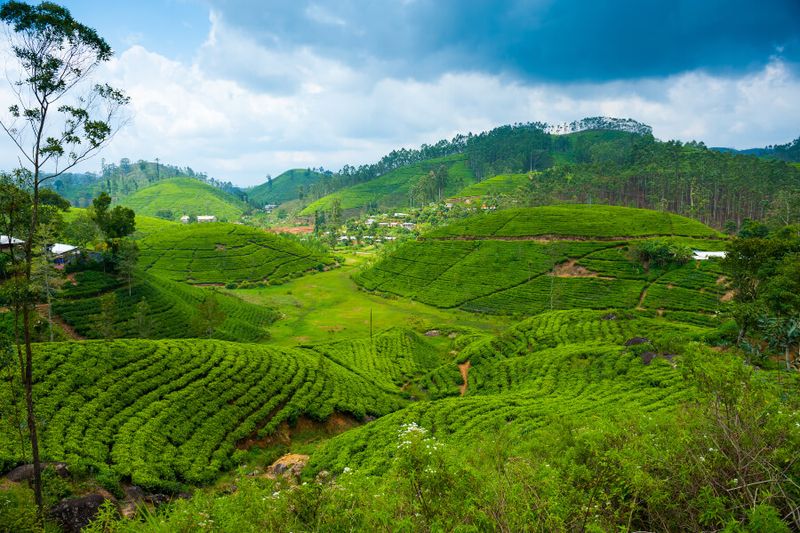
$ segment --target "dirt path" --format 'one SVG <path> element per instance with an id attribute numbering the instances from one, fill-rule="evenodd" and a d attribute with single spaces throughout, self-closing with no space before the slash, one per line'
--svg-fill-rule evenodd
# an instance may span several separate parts
<path id="1" fill-rule="evenodd" d="M 625 241 L 639 240 L 657 237 L 663 237 L 666 235 L 660 234 L 654 234 L 652 235 L 626 236 L 580 236 L 558 235 L 540 235 L 532 236 L 528 235 L 518 236 L 476 235 L 465 235 L 422 237 L 418 237 L 418 241 L 481 241 L 485 240 L 500 241 L 532 241 L 542 243 L 546 243 L 566 241 L 620 242 Z M 710 242 L 718 242 L 722 239 L 695 237 L 699 240 L 706 240 Z"/>
<path id="2" fill-rule="evenodd" d="M 79 334 L 68 324 L 60 317 L 54 314 L 52 316 L 53 324 L 62 329 L 68 337 L 74 340 L 85 340 L 85 338 Z M 48 313 L 48 304 L 41 304 L 36 306 L 37 311 L 39 312 L 44 319 L 47 319 Z"/>
<path id="3" fill-rule="evenodd" d="M 468 374 L 471 367 L 471 361 L 466 362 L 458 365 L 458 367 L 462 377 L 463 383 L 460 388 L 460 395 L 464 396 L 467 390 L 468 386 Z"/>

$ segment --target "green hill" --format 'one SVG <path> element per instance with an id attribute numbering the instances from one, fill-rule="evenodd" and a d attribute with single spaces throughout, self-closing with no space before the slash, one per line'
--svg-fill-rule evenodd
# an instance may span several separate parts
<path id="1" fill-rule="evenodd" d="M 442 165 L 448 167 L 449 179 L 448 185 L 444 192 L 448 196 L 475 180 L 467 165 L 466 157 L 461 154 L 442 158 L 432 159 L 399 168 L 367 182 L 351 186 L 323 197 L 311 203 L 302 211 L 300 215 L 312 215 L 316 212 L 329 210 L 337 199 L 340 203 L 340 209 L 358 209 L 399 208 L 409 206 L 412 202 L 409 197 L 412 187 L 423 176 Z"/>
<path id="2" fill-rule="evenodd" d="M 317 183 L 323 176 L 323 174 L 307 169 L 291 169 L 268 181 L 262 184 L 247 190 L 246 192 L 250 203 L 260 206 L 268 204 L 282 204 L 289 201 L 298 199 L 302 191 L 307 192 L 313 184 Z"/>
<path id="3" fill-rule="evenodd" d="M 333 259 L 313 252 L 296 241 L 247 226 L 221 223 L 179 225 L 169 230 L 152 234 L 139 241 L 141 251 L 139 265 L 143 270 L 174 280 L 202 284 L 223 284 L 245 281 L 261 281 L 280 282 L 307 271 L 333 264 Z"/>
<path id="4" fill-rule="evenodd" d="M 358 419 L 390 413 L 406 403 L 399 395 L 386 392 L 334 362 L 309 351 L 205 340 L 117 340 L 43 344 L 36 346 L 36 371 L 37 417 L 41 422 L 42 456 L 105 473 L 106 479 L 122 478 L 147 489 L 177 490 L 182 483 L 204 483 L 214 480 L 221 470 L 234 466 L 233 454 L 241 442 L 270 435 L 282 423 L 305 417 L 322 422 L 335 413 L 346 413 Z M 18 442 L 4 424 L 0 434 L 0 456 L 4 459 L 18 455 Z M 0 404 L 8 405 L 8 386 L 0 392 Z"/>
<path id="5" fill-rule="evenodd" d="M 149 216 L 160 216 L 176 220 L 183 216 L 213 215 L 222 221 L 237 221 L 246 208 L 245 204 L 235 197 L 217 188 L 195 179 L 189 178 L 174 178 L 160 181 L 121 198 L 118 203 L 131 208 L 138 214 Z M 165 217 L 168 212 L 172 217 Z"/>
<path id="6" fill-rule="evenodd" d="M 667 213 L 607 206 L 552 206 L 502 211 L 468 218 L 425 234 L 420 240 L 408 242 L 354 277 L 355 281 L 368 290 L 405 296 L 433 306 L 446 308 L 457 307 L 477 312 L 535 314 L 546 310 L 581 308 L 643 308 L 660 310 L 713 312 L 722 308 L 723 287 L 717 281 L 721 274 L 717 262 L 691 263 L 682 266 L 646 268 L 632 257 L 631 250 L 641 239 L 659 236 L 679 236 L 686 244 L 709 250 L 722 250 L 725 246 L 718 233 L 696 221 Z"/>
<path id="7" fill-rule="evenodd" d="M 228 295 L 209 291 L 163 279 L 146 273 L 137 273 L 130 289 L 116 278 L 102 272 L 85 271 L 74 274 L 74 283 L 66 285 L 53 304 L 53 312 L 71 327 L 77 334 L 87 338 L 101 338 L 103 333 L 97 323 L 99 319 L 108 322 L 115 337 L 130 338 L 141 337 L 143 328 L 147 338 L 181 338 L 205 336 L 205 332 L 200 331 L 204 326 L 199 308 L 209 298 L 215 299 L 222 315 L 222 322 L 214 328 L 213 336 L 218 339 L 249 342 L 258 342 L 269 338 L 268 326 L 278 318 L 279 314 L 271 308 L 250 304 Z M 109 315 L 101 316 L 101 299 L 104 295 L 113 295 L 113 306 Z M 147 310 L 143 317 L 137 317 L 137 306 L 143 299 L 147 305 Z"/>

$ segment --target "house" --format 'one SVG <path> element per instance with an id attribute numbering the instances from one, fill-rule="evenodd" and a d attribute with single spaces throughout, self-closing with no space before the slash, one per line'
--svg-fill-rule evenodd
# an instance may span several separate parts
<path id="1" fill-rule="evenodd" d="M 408 214 L 400 212 L 397 212 L 393 214 L 394 217 L 399 218 L 404 218 L 409 216 Z"/>
<path id="2" fill-rule="evenodd" d="M 728 252 L 722 251 L 705 251 L 693 250 L 692 260 L 707 260 L 713 258 L 725 258 Z"/>
<path id="3" fill-rule="evenodd" d="M 402 223 L 402 227 L 407 230 L 411 230 L 415 228 L 416 224 L 414 223 L 408 222 L 404 222 L 406 223 Z"/>
<path id="4" fill-rule="evenodd" d="M 190 217 L 187 215 L 183 215 L 180 219 L 181 223 L 186 224 L 188 224 L 190 221 Z"/>
<path id="5" fill-rule="evenodd" d="M 14 246 L 24 245 L 25 241 L 17 239 L 13 237 L 5 235 L 0 235 L 0 250 L 5 250 L 9 249 Z"/>
<path id="6" fill-rule="evenodd" d="M 204 223 L 217 222 L 217 217 L 213 215 L 201 215 L 197 216 L 197 222 L 200 223 Z"/>
<path id="7" fill-rule="evenodd" d="M 49 247 L 50 252 L 53 256 L 53 262 L 57 268 L 64 268 L 65 265 L 73 262 L 80 253 L 80 250 L 76 247 L 68 244 L 56 243 Z"/>

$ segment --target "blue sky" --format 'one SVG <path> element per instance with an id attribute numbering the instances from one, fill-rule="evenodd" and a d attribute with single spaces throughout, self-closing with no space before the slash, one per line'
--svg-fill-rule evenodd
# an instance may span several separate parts
<path id="1" fill-rule="evenodd" d="M 132 95 L 131 121 L 103 154 L 107 159 L 156 157 L 247 186 L 293 166 L 338 168 L 342 165 L 369 162 L 392 149 L 513 122 L 535 121 L 562 122 L 597 115 L 630 117 L 652 125 L 657 138 L 691 140 L 739 148 L 786 142 L 800 135 L 800 3 L 796 0 L 671 0 L 608 0 L 604 1 L 548 0 L 467 1 L 447 0 L 345 0 L 341 1 L 155 0 L 112 2 L 73 0 L 63 2 L 77 19 L 97 29 L 116 48 L 116 57 L 100 74 Z M 11 150 L 0 144 L 0 160 L 7 161 Z"/>

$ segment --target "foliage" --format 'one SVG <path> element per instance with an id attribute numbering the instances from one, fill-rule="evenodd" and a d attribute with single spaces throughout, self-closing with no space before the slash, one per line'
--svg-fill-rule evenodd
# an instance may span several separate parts
<path id="1" fill-rule="evenodd" d="M 691 248 L 673 240 L 663 239 L 647 239 L 637 243 L 633 250 L 638 260 L 647 265 L 666 266 L 672 264 L 686 264 L 692 257 L 693 253 Z"/>

